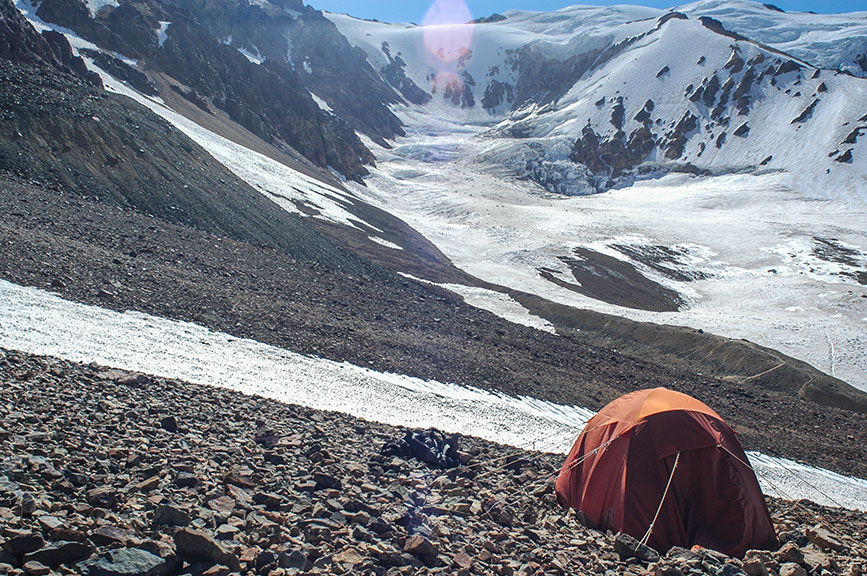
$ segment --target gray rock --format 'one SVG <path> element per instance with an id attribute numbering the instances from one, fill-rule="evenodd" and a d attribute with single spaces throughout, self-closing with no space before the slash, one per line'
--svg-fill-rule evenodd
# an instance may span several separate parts
<path id="1" fill-rule="evenodd" d="M 160 426 L 165 430 L 171 433 L 177 433 L 179 429 L 177 421 L 174 416 L 167 416 L 160 420 Z"/>
<path id="2" fill-rule="evenodd" d="M 61 541 L 47 545 L 39 550 L 31 553 L 24 556 L 23 561 L 25 563 L 32 561 L 38 562 L 54 569 L 63 564 L 71 565 L 90 556 L 94 550 L 93 546 L 87 543 L 65 541 Z"/>
<path id="3" fill-rule="evenodd" d="M 278 559 L 278 565 L 282 568 L 291 568 L 303 571 L 307 571 L 312 568 L 312 564 L 304 553 L 297 549 L 289 552 L 281 553 Z"/>
<path id="4" fill-rule="evenodd" d="M 177 526 L 184 527 L 189 525 L 192 520 L 188 513 L 172 505 L 164 504 L 155 511 L 153 519 L 153 526 L 159 526 L 163 525 L 170 526 Z"/>
<path id="5" fill-rule="evenodd" d="M 113 507 L 117 502 L 117 492 L 112 486 L 103 486 L 86 491 L 87 501 L 91 506 L 108 509 Z"/>
<path id="6" fill-rule="evenodd" d="M 43 537 L 37 533 L 19 535 L 9 538 L 3 545 L 3 549 L 15 557 L 20 558 L 29 553 L 35 552 L 44 546 L 45 543 Z"/>
<path id="7" fill-rule="evenodd" d="M 101 547 L 119 544 L 123 545 L 129 540 L 129 534 L 116 526 L 107 525 L 101 526 L 94 530 L 90 535 L 90 540 L 97 546 Z"/>
<path id="8" fill-rule="evenodd" d="M 175 480 L 175 485 L 182 488 L 191 487 L 196 487 L 199 483 L 199 479 L 196 475 L 186 472 L 180 472 L 177 476 Z"/>
<path id="9" fill-rule="evenodd" d="M 34 498 L 29 494 L 26 493 L 21 495 L 18 504 L 19 512 L 22 517 L 29 517 L 35 512 L 36 506 L 36 502 Z"/>
<path id="10" fill-rule="evenodd" d="M 642 561 L 649 562 L 657 562 L 660 558 L 659 553 L 655 550 L 647 546 L 642 544 L 635 538 L 625 533 L 620 533 L 615 537 L 614 548 L 621 560 L 626 560 L 630 558 L 636 558 Z"/>
<path id="11" fill-rule="evenodd" d="M 180 557 L 190 562 L 207 561 L 213 564 L 222 564 L 236 571 L 240 571 L 240 563 L 237 557 L 230 553 L 219 544 L 209 534 L 199 531 L 184 528 L 175 533 L 174 540 L 177 552 Z"/>
<path id="12" fill-rule="evenodd" d="M 312 473 L 313 479 L 316 483 L 318 487 L 328 488 L 338 490 L 342 489 L 342 482 L 337 478 L 324 472 L 318 471 Z"/>
<path id="13" fill-rule="evenodd" d="M 123 548 L 109 551 L 97 558 L 88 560 L 78 565 L 84 575 L 91 576 L 156 576 L 164 573 L 167 563 L 163 558 L 141 549 L 131 548 Z"/>

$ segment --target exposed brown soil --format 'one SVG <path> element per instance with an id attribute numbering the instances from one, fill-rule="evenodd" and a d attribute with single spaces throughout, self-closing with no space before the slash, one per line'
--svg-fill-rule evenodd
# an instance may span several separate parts
<path id="1" fill-rule="evenodd" d="M 560 257 L 561 261 L 568 265 L 577 284 L 565 280 L 546 270 L 539 271 L 542 277 L 562 287 L 597 300 L 625 307 L 657 312 L 677 311 L 684 302 L 678 293 L 647 278 L 630 263 L 586 248 L 574 248 L 575 257 Z"/>

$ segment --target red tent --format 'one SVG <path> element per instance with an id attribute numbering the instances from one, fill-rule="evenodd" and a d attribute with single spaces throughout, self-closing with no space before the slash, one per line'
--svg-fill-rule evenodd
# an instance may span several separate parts
<path id="1" fill-rule="evenodd" d="M 639 539 L 643 538 L 660 510 L 647 544 L 663 553 L 674 545 L 686 547 L 698 545 L 741 558 L 747 549 L 776 549 L 778 543 L 763 495 L 735 433 L 716 412 L 692 397 L 662 387 L 624 395 L 606 406 L 588 422 L 567 457 L 556 483 L 559 505 L 583 511 L 595 527 L 629 534 Z"/>

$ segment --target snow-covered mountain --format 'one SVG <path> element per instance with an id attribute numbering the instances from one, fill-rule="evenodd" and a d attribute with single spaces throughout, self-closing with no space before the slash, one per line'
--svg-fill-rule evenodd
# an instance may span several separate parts
<path id="1" fill-rule="evenodd" d="M 440 112 L 473 123 L 498 122 L 489 134 L 497 140 L 484 157 L 542 184 L 550 191 L 572 195 L 598 192 L 628 181 L 676 172 L 713 174 L 782 171 L 819 188 L 859 192 L 865 183 L 863 132 L 867 132 L 867 82 L 862 65 L 867 48 L 867 15 L 825 16 L 783 13 L 772 7 L 749 2 L 720 2 L 713 0 L 664 11 L 635 7 L 573 7 L 551 13 L 511 12 L 476 23 L 431 27 L 370 22 L 339 15 L 329 16 L 352 42 L 363 49 L 374 67 L 385 71 L 399 64 L 406 79 L 428 91 Z M 452 55 L 436 46 L 455 45 Z"/>

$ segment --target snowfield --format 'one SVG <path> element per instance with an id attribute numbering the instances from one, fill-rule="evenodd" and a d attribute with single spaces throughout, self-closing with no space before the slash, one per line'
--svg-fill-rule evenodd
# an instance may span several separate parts
<path id="1" fill-rule="evenodd" d="M 689 17 L 657 23 L 667 11 L 629 6 L 596 7 L 576 6 L 548 13 L 511 10 L 495 23 L 451 25 L 452 36 L 472 39 L 461 61 L 431 59 L 426 27 L 365 21 L 342 15 L 327 15 L 350 41 L 363 50 L 377 70 L 397 54 L 406 64 L 404 73 L 425 91 L 437 87 L 437 74 L 460 75 L 474 90 L 477 105 L 466 109 L 444 101 L 441 89 L 427 105 L 394 107 L 408 133 L 387 150 L 368 142 L 378 160 L 366 187 L 350 185 L 356 195 L 402 218 L 438 246 L 458 267 L 486 281 L 543 296 L 555 302 L 655 323 L 683 325 L 777 349 L 867 391 L 867 174 L 863 160 L 867 143 L 867 98 L 867 79 L 813 66 L 836 68 L 864 76 L 855 56 L 867 51 L 867 13 L 820 15 L 780 12 L 756 2 L 706 0 L 674 8 Z M 643 126 L 634 111 L 651 100 L 654 125 L 673 126 L 689 112 L 698 118 L 678 161 L 692 163 L 714 176 L 670 175 L 620 184 L 608 192 L 581 197 L 550 194 L 535 182 L 517 178 L 535 165 L 572 195 L 588 194 L 584 168 L 568 159 L 573 145 L 588 125 L 602 137 L 614 133 L 614 102 L 623 102 L 622 132 L 628 134 Z M 575 248 L 589 249 L 634 265 L 646 278 L 678 293 L 685 304 L 677 312 L 652 312 L 620 306 L 583 296 L 542 276 L 577 284 L 564 258 L 575 258 Z M 619 43 L 623 46 L 586 71 L 555 103 L 529 105 L 512 112 L 505 103 L 486 112 L 478 102 L 488 81 L 518 83 L 514 54 L 527 47 L 547 58 L 561 59 Z M 695 86 L 706 87 L 710 77 L 746 83 L 738 65 L 767 76 L 769 63 L 786 61 L 792 56 L 802 68 L 752 83 L 748 115 L 732 108 L 719 123 L 700 99 L 685 98 Z M 762 45 L 710 31 L 699 18 L 714 17 L 735 32 L 760 40 Z M 844 163 L 838 155 L 848 148 L 856 161 Z M 662 148 L 656 148 L 647 161 L 661 161 Z M 738 136 L 736 128 L 749 124 L 748 136 Z"/>
<path id="2" fill-rule="evenodd" d="M 67 301 L 51 293 L 0 281 L 0 347 L 81 362 L 95 362 L 101 365 L 235 390 L 324 410 L 333 410 L 388 424 L 415 427 L 436 427 L 447 432 L 472 435 L 517 447 L 565 454 L 593 412 L 580 407 L 564 406 L 525 397 L 518 398 L 450 384 L 379 372 L 344 363 L 304 356 L 250 340 L 237 338 L 190 323 L 172 321 L 135 312 L 120 313 Z M 749 456 L 765 493 L 792 499 L 806 498 L 822 504 L 867 510 L 867 480 L 852 478 L 786 460 L 751 452 Z"/>
<path id="3" fill-rule="evenodd" d="M 486 281 L 539 295 L 562 304 L 623 316 L 634 320 L 689 326 L 732 338 L 743 338 L 784 352 L 867 391 L 867 288 L 852 276 L 867 269 L 867 205 L 857 199 L 821 199 L 812 191 L 793 188 L 791 176 L 780 172 L 757 175 L 731 175 L 708 178 L 674 175 L 597 195 L 578 197 L 561 197 L 476 158 L 497 147 L 497 141 L 485 135 L 484 128 L 416 109 L 400 114 L 408 124 L 411 136 L 399 140 L 392 150 L 377 149 L 378 165 L 365 187 L 353 186 L 354 193 L 402 218 L 437 245 L 458 267 Z M 560 271 L 563 278 L 571 276 L 568 267 L 558 258 L 571 255 L 575 247 L 586 247 L 625 260 L 625 254 L 612 247 L 625 245 L 637 247 L 666 246 L 683 253 L 675 268 L 703 279 L 679 282 L 637 263 L 645 276 L 680 293 L 688 304 L 678 312 L 649 312 L 607 304 L 554 285 L 539 274 L 540 267 Z M 816 254 L 824 238 L 853 251 L 853 265 Z"/>

